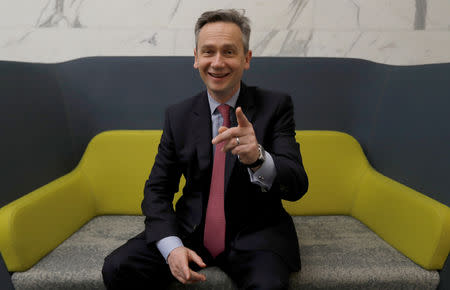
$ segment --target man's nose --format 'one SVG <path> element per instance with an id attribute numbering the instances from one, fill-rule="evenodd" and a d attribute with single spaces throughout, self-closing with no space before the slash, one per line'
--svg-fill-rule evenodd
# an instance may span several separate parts
<path id="1" fill-rule="evenodd" d="M 220 68 L 224 66 L 224 64 L 223 57 L 221 53 L 217 53 L 214 58 L 211 65 L 212 65 L 213 68 Z"/>

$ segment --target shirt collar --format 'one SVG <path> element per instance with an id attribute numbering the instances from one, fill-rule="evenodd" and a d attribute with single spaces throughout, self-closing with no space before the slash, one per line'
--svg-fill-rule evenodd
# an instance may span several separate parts
<path id="1" fill-rule="evenodd" d="M 218 102 L 213 98 L 212 98 L 208 91 L 207 90 L 208 99 L 211 112 L 211 116 L 213 114 L 218 106 L 222 104 Z M 240 91 L 240 87 L 237 92 L 224 104 L 226 104 L 233 108 L 235 108 Z"/>

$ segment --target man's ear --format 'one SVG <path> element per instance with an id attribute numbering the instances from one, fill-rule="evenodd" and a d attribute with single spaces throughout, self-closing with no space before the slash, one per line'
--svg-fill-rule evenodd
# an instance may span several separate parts
<path id="1" fill-rule="evenodd" d="M 194 57 L 195 57 L 194 61 L 194 65 L 193 65 L 195 69 L 198 69 L 198 57 L 196 48 L 194 48 Z"/>
<path id="2" fill-rule="evenodd" d="M 252 51 L 250 50 L 249 49 L 245 57 L 245 65 L 244 67 L 247 71 L 250 67 L 250 63 L 252 56 Z"/>

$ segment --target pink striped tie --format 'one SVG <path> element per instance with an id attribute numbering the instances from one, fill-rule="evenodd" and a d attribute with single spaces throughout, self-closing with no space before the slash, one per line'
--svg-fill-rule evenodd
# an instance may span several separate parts
<path id="1" fill-rule="evenodd" d="M 214 258 L 219 254 L 224 251 L 225 245 L 225 225 L 226 225 L 224 209 L 224 189 L 225 167 L 225 161 L 226 153 L 221 151 L 224 146 L 224 142 L 223 142 L 216 145 L 214 159 L 210 190 L 205 222 L 204 240 L 204 244 Z M 223 126 L 230 128 L 230 119 L 229 112 L 230 106 L 223 104 L 217 108 L 223 117 Z"/>

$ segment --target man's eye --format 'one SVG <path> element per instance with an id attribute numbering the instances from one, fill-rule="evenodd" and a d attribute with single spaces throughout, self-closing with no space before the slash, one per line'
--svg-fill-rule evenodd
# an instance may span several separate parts
<path id="1" fill-rule="evenodd" d="M 224 53 L 227 55 L 233 55 L 234 53 L 234 51 L 233 50 L 229 50 Z"/>

